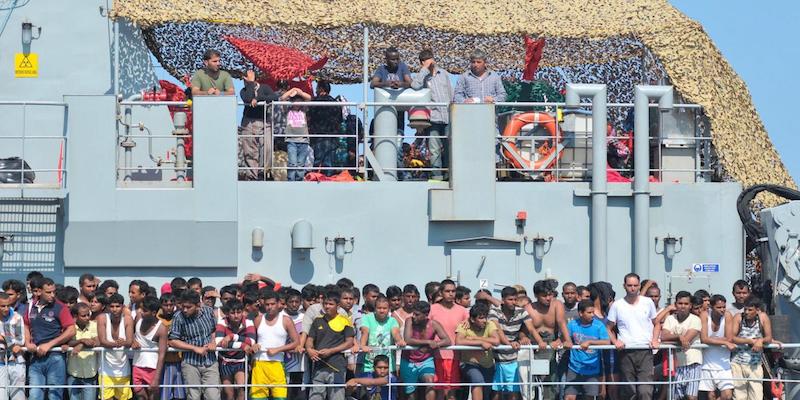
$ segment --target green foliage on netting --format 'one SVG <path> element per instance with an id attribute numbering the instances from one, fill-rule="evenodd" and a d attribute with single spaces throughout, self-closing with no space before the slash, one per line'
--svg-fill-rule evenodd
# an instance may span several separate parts
<path id="1" fill-rule="evenodd" d="M 539 81 L 527 82 L 516 80 L 503 80 L 503 84 L 507 94 L 507 102 L 564 102 L 564 97 L 560 92 L 544 81 Z M 498 113 L 510 111 L 531 111 L 530 107 L 523 108 L 521 107 L 498 107 Z M 538 111 L 545 111 L 545 107 L 534 107 L 533 110 Z"/>

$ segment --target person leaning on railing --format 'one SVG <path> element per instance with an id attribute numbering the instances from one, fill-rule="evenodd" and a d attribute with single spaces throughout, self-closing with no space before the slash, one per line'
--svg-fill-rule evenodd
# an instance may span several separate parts
<path id="1" fill-rule="evenodd" d="M 470 56 L 470 68 L 460 76 L 456 84 L 453 101 L 457 103 L 491 103 L 502 102 L 506 100 L 506 92 L 499 74 L 487 68 L 487 54 L 481 50 L 474 50 Z"/>
<path id="2" fill-rule="evenodd" d="M 76 334 L 62 347 L 73 347 L 68 356 L 67 365 L 67 383 L 72 386 L 69 390 L 69 396 L 71 400 L 97 400 L 97 388 L 93 386 L 97 384 L 97 356 L 92 349 L 98 345 L 96 321 L 91 320 L 91 310 L 87 303 L 79 303 L 72 307 L 71 312 L 76 324 Z"/>
<path id="3" fill-rule="evenodd" d="M 216 386 L 220 384 L 219 371 L 216 355 L 216 343 L 212 340 L 216 325 L 212 309 L 201 304 L 199 293 L 192 291 L 186 291 L 180 296 L 181 311 L 175 314 L 169 334 L 169 343 L 172 348 L 183 350 L 182 373 L 187 389 L 187 400 L 201 400 L 201 391 L 203 400 L 220 400 L 220 389 Z M 200 385 L 213 385 L 210 387 L 197 387 Z"/>
<path id="4" fill-rule="evenodd" d="M 99 345 L 106 349 L 100 356 L 100 372 L 99 379 L 104 387 L 100 395 L 101 399 L 127 399 L 132 398 L 130 365 L 127 352 L 122 349 L 131 347 L 133 339 L 133 319 L 124 313 L 124 297 L 118 293 L 113 293 L 107 300 L 106 312 L 97 317 L 98 339 Z"/>
<path id="5" fill-rule="evenodd" d="M 27 349 L 34 353 L 28 371 L 30 384 L 34 386 L 55 385 L 64 385 L 66 380 L 66 372 L 64 355 L 61 351 L 51 352 L 49 351 L 68 341 L 75 336 L 75 322 L 67 307 L 55 299 L 55 284 L 51 278 L 40 278 L 41 282 L 40 296 L 29 305 L 30 309 L 25 314 L 24 318 L 26 331 Z M 34 387 L 30 389 L 29 396 L 30 400 L 43 400 L 46 388 Z M 61 389 L 48 390 L 48 399 L 53 400 L 59 400 L 63 397 Z"/>
<path id="6" fill-rule="evenodd" d="M 609 327 L 613 330 L 615 326 L 619 329 L 619 334 L 613 342 L 617 350 L 619 366 L 623 379 L 627 382 L 651 382 L 653 378 L 653 355 L 650 349 L 626 349 L 626 347 L 636 347 L 647 346 L 658 347 L 657 337 L 654 328 L 654 322 L 657 315 L 654 304 L 649 298 L 639 295 L 640 285 L 640 277 L 634 273 L 628 273 L 623 280 L 626 293 L 625 298 L 613 302 L 609 310 L 607 318 Z M 626 385 L 622 389 L 628 391 L 630 396 L 637 395 L 640 400 L 651 400 L 654 386 L 646 384 L 637 384 L 635 385 Z"/>
<path id="7" fill-rule="evenodd" d="M 24 388 L 26 373 L 26 367 L 23 355 L 25 348 L 25 332 L 23 315 L 13 310 L 11 297 L 6 293 L 0 292 L 0 350 L 3 354 L 0 358 L 0 399 L 25 400 Z"/>
<path id="8" fill-rule="evenodd" d="M 347 364 L 343 352 L 353 347 L 355 332 L 349 319 L 339 314 L 338 307 L 340 296 L 337 290 L 328 290 L 324 302 L 324 314 L 314 319 L 305 345 L 307 354 L 313 362 L 312 377 L 312 385 L 309 395 L 309 400 L 344 400 L 345 389 L 341 387 L 326 387 L 322 385 L 338 384 L 344 383 Z"/>
<path id="9" fill-rule="evenodd" d="M 751 295 L 745 302 L 741 312 L 734 317 L 732 324 L 733 342 L 740 346 L 731 353 L 731 366 L 734 380 L 734 399 L 744 399 L 761 400 L 763 396 L 763 385 L 760 379 L 763 379 L 762 358 L 764 346 L 773 343 L 780 344 L 780 342 L 773 340 L 771 324 L 769 317 L 761 311 L 763 304 L 759 298 Z"/>
<path id="10" fill-rule="evenodd" d="M 586 397 L 593 396 L 599 396 L 601 388 L 600 384 L 602 376 L 600 350 L 590 349 L 589 346 L 596 345 L 607 345 L 611 344 L 605 324 L 594 316 L 594 303 L 590 300 L 582 300 L 577 303 L 578 318 L 571 320 L 568 324 L 569 333 L 572 343 L 572 347 L 569 354 L 568 368 L 566 374 L 565 400 L 575 400 L 579 394 Z"/>

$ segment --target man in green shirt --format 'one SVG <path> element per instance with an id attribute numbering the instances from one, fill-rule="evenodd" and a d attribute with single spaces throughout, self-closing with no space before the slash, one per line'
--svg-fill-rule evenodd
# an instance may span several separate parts
<path id="1" fill-rule="evenodd" d="M 192 93 L 193 96 L 202 95 L 234 95 L 234 87 L 232 79 L 228 72 L 220 70 L 220 53 L 216 50 L 210 49 L 205 51 L 203 58 L 204 68 L 195 72 L 191 79 Z"/>

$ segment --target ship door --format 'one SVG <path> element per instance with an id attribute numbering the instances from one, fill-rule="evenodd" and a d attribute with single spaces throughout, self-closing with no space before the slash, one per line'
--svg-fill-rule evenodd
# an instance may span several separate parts
<path id="1" fill-rule="evenodd" d="M 498 293 L 504 286 L 511 285 L 519 282 L 519 270 L 518 266 L 519 250 L 519 243 L 515 241 L 501 240 L 490 238 L 480 238 L 454 242 L 449 242 L 450 248 L 450 277 L 459 284 L 472 289 L 473 293 L 480 289 L 487 289 L 494 293 Z"/>

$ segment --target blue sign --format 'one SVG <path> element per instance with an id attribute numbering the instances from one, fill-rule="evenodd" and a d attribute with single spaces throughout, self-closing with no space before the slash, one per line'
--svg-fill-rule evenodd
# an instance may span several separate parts
<path id="1" fill-rule="evenodd" d="M 717 273 L 720 271 L 720 263 L 695 263 L 692 268 L 695 273 L 705 272 L 706 273 L 714 272 Z"/>

